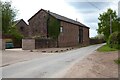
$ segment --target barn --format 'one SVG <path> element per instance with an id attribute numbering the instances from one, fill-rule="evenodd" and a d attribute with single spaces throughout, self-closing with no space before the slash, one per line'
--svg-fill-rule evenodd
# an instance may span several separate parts
<path id="1" fill-rule="evenodd" d="M 29 24 L 29 37 L 33 38 L 46 39 L 55 39 L 53 40 L 57 42 L 56 43 L 54 47 L 70 47 L 80 45 L 85 45 L 83 46 L 89 45 L 89 27 L 88 27 L 85 25 L 79 22 L 68 18 L 52 12 L 48 10 L 49 11 L 42 9 L 41 9 L 28 20 Z"/>

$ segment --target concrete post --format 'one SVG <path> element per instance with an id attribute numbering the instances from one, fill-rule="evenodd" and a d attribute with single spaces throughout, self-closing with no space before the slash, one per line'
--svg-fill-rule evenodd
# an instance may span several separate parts
<path id="1" fill-rule="evenodd" d="M 25 50 L 34 50 L 35 48 L 35 39 L 22 39 L 22 49 Z"/>

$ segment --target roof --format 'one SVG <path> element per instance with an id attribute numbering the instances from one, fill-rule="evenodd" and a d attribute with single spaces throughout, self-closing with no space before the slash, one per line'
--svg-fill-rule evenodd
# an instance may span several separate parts
<path id="1" fill-rule="evenodd" d="M 16 25 L 21 21 L 23 21 L 27 26 L 27 23 L 22 19 L 14 21 L 14 25 Z"/>
<path id="2" fill-rule="evenodd" d="M 55 13 L 42 9 L 40 10 L 27 21 L 29 21 L 30 20 L 42 10 L 49 14 L 57 19 L 68 22 L 74 24 L 78 25 L 89 28 L 90 27 L 88 27 L 85 25 L 79 22 L 68 18 Z"/>

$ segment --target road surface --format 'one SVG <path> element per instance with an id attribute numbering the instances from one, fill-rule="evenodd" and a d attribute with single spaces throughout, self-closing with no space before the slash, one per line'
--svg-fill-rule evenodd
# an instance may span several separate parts
<path id="1" fill-rule="evenodd" d="M 82 59 L 90 54 L 95 51 L 95 50 L 105 44 L 97 44 L 99 45 L 94 45 L 86 47 L 80 48 L 75 50 L 67 51 L 69 52 L 65 52 L 58 54 L 54 54 L 56 55 L 49 56 L 42 58 L 38 58 L 31 60 L 17 63 L 9 65 L 9 66 L 2 67 L 2 78 L 62 78 L 65 74 L 75 63 L 81 59 Z M 1 71 L 1 67 L 0 69 Z"/>

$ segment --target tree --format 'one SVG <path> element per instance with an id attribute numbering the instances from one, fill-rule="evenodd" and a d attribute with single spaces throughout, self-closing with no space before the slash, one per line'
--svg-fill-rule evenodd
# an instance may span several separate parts
<path id="1" fill-rule="evenodd" d="M 14 22 L 16 15 L 16 10 L 15 9 L 11 7 L 11 2 L 0 2 L 1 3 L 2 11 L 2 33 L 7 34 L 9 33 L 10 26 L 11 28 L 13 24 L 12 23 Z"/>
<path id="2" fill-rule="evenodd" d="M 116 31 L 120 31 L 120 27 L 117 26 L 119 26 L 119 22 L 117 18 L 116 11 L 111 10 L 113 9 L 108 9 L 107 12 L 105 12 L 101 14 L 100 14 L 99 18 L 98 18 L 100 22 L 98 24 L 98 30 L 97 30 L 99 34 L 104 34 L 106 40 L 108 40 L 110 33 L 110 15 L 111 17 L 112 29 L 112 33 Z"/>
<path id="3" fill-rule="evenodd" d="M 11 35 L 12 37 L 13 43 L 15 47 L 18 46 L 22 47 L 21 46 L 21 42 L 22 42 L 23 35 L 21 34 L 20 33 L 16 27 L 15 25 L 14 27 L 15 22 L 14 24 L 17 13 L 17 10 L 13 8 L 12 9 L 11 2 L 2 2 L 0 1 L 1 6 L 0 7 L 2 7 L 1 12 L 2 10 L 2 33 L 7 35 Z"/>
<path id="4" fill-rule="evenodd" d="M 118 28 L 119 33 L 120 31 L 120 16 L 118 19 L 118 26 L 119 24 Z"/>

